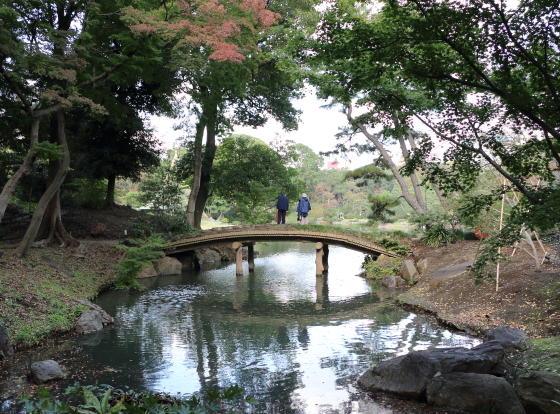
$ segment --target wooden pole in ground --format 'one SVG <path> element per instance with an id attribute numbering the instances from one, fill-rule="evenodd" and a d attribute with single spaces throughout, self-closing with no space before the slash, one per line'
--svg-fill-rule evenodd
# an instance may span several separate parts
<path id="1" fill-rule="evenodd" d="M 249 272 L 250 272 L 254 271 L 255 267 L 254 260 L 254 243 L 252 242 L 250 243 L 248 243 L 248 268 Z"/>
<path id="2" fill-rule="evenodd" d="M 235 250 L 236 254 L 236 275 L 243 275 L 242 254 L 242 244 L 238 242 L 234 242 L 231 247 Z"/>
<path id="3" fill-rule="evenodd" d="M 504 182 L 502 190 L 503 190 L 501 208 L 499 226 L 499 230 L 501 233 L 503 222 L 504 209 L 505 201 L 505 182 Z M 496 285 L 496 292 L 497 292 L 499 288 L 500 268 L 500 264 L 499 260 L 497 264 Z M 498 256 L 500 255 L 501 251 L 501 247 L 498 247 Z"/>
<path id="4" fill-rule="evenodd" d="M 328 263 L 329 249 L 329 245 L 327 244 L 323 244 L 323 253 L 322 260 L 323 272 L 328 272 L 329 267 Z"/>
<path id="5" fill-rule="evenodd" d="M 323 271 L 323 245 L 321 242 L 317 242 L 316 245 L 316 276 L 318 276 L 322 275 Z"/>

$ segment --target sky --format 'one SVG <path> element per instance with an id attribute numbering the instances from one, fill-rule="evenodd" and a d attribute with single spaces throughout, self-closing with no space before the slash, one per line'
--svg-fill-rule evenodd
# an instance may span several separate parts
<path id="1" fill-rule="evenodd" d="M 346 116 L 340 112 L 340 108 L 321 108 L 328 102 L 317 99 L 312 91 L 306 97 L 293 103 L 296 108 L 302 110 L 301 119 L 298 130 L 290 132 L 283 131 L 280 124 L 273 120 L 269 120 L 263 127 L 254 129 L 250 127 L 235 127 L 233 133 L 251 135 L 268 143 L 277 138 L 284 140 L 290 140 L 307 145 L 316 153 L 334 150 L 337 142 L 335 135 L 340 131 L 339 127 L 347 125 Z M 175 140 L 181 136 L 181 132 L 173 130 L 172 126 L 177 121 L 167 118 L 152 118 L 152 123 L 155 128 L 156 135 L 163 141 L 165 149 L 170 149 L 176 146 Z M 358 156 L 351 154 L 348 161 L 339 156 L 333 155 L 325 157 L 325 161 L 339 161 L 339 166 L 354 169 L 372 163 L 372 154 L 366 154 Z M 359 137 L 363 142 L 366 138 Z"/>

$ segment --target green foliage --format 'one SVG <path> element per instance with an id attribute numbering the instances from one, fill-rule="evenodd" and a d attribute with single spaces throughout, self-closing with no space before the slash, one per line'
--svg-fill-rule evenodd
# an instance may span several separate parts
<path id="1" fill-rule="evenodd" d="M 156 233 L 161 233 L 168 239 L 180 237 L 197 231 L 189 224 L 186 211 L 178 209 L 173 209 L 169 210 L 161 210 L 149 213 L 135 218 L 131 220 L 131 226 L 130 233 L 131 237 L 140 238 L 144 238 Z"/>
<path id="2" fill-rule="evenodd" d="M 64 154 L 62 145 L 56 143 L 52 143 L 48 141 L 42 141 L 44 142 L 37 143 L 34 152 L 33 150 L 33 155 L 38 158 L 42 160 L 48 161 L 52 161 L 61 160 Z"/>
<path id="3" fill-rule="evenodd" d="M 211 187 L 216 194 L 236 207 L 237 214 L 247 223 L 258 223 L 269 222 L 272 218 L 273 204 L 279 194 L 285 190 L 293 200 L 297 197 L 304 184 L 298 180 L 296 170 L 288 166 L 294 153 L 288 150 L 288 158 L 284 158 L 261 140 L 245 135 L 233 135 L 223 140 L 217 150 L 213 168 Z"/>
<path id="4" fill-rule="evenodd" d="M 114 266 L 119 271 L 119 275 L 115 283 L 115 288 L 125 288 L 142 289 L 143 287 L 139 283 L 136 278 L 144 267 L 152 265 L 155 261 L 164 256 L 163 249 L 170 245 L 158 234 L 153 234 L 144 240 L 136 240 L 138 247 L 129 247 L 122 245 L 117 245 L 116 248 L 125 250 L 125 256 L 121 262 Z"/>
<path id="5" fill-rule="evenodd" d="M 451 231 L 442 224 L 438 223 L 438 224 L 433 225 L 426 230 L 422 239 L 426 245 L 433 246 L 440 245 L 442 241 L 448 242 L 451 241 Z"/>
<path id="6" fill-rule="evenodd" d="M 362 266 L 364 270 L 367 279 L 381 280 L 386 276 L 393 276 L 398 274 L 401 267 L 402 259 L 392 258 L 383 263 L 379 263 L 375 260 L 373 260 L 370 256 L 366 256 L 366 258 Z"/>
<path id="7" fill-rule="evenodd" d="M 205 414 L 223 412 L 245 412 L 247 404 L 253 405 L 257 402 L 253 397 L 244 397 L 244 390 L 236 385 L 219 389 L 207 390 L 205 394 L 181 398 L 174 398 L 168 395 L 160 394 L 149 391 L 140 392 L 119 390 L 107 385 L 93 386 L 80 386 L 77 382 L 65 390 L 65 395 L 74 395 L 80 397 L 83 402 L 77 409 L 71 407 L 67 402 L 52 398 L 48 388 L 40 387 L 34 399 L 28 394 L 24 394 L 17 399 L 23 406 L 27 414 L 116 414 L 121 413 L 140 414 Z"/>
<path id="8" fill-rule="evenodd" d="M 184 200 L 183 195 L 185 188 L 177 174 L 176 170 L 165 164 L 152 168 L 149 173 L 145 175 L 138 187 L 138 195 L 135 201 L 141 205 L 149 205 L 153 210 L 176 209 L 184 207 Z"/>
<path id="9" fill-rule="evenodd" d="M 61 202 L 64 206 L 71 207 L 75 206 L 95 209 L 101 207 L 104 203 L 107 190 L 107 184 L 106 180 L 98 180 L 82 178 L 76 178 L 69 183 L 64 185 L 64 191 L 61 197 Z"/>

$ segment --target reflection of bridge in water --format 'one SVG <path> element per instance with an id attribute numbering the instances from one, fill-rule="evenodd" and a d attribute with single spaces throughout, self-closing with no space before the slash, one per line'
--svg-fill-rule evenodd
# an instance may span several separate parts
<path id="1" fill-rule="evenodd" d="M 196 249 L 218 245 L 231 244 L 236 251 L 236 274 L 242 274 L 242 247 L 247 245 L 248 251 L 249 272 L 254 270 L 254 251 L 253 247 L 256 242 L 288 241 L 311 242 L 316 244 L 316 274 L 320 275 L 328 270 L 328 263 L 329 245 L 340 246 L 374 256 L 385 255 L 391 257 L 400 257 L 396 253 L 387 250 L 363 236 L 342 232 L 320 232 L 306 229 L 301 226 L 271 225 L 244 225 L 229 227 L 220 227 L 204 231 L 200 233 L 175 242 L 166 250 L 166 254 L 181 259 L 186 253 Z"/>

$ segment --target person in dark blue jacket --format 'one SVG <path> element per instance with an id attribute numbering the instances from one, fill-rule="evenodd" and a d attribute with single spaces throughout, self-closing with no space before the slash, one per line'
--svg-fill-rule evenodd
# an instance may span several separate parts
<path id="1" fill-rule="evenodd" d="M 282 194 L 277 198 L 277 202 L 276 206 L 277 210 L 277 224 L 285 224 L 286 213 L 289 208 L 289 200 L 287 196 L 286 197 L 286 192 L 282 192 Z"/>
<path id="2" fill-rule="evenodd" d="M 309 223 L 308 218 L 308 214 L 311 209 L 311 207 L 306 193 L 303 193 L 301 198 L 298 203 L 298 205 L 296 211 L 298 215 L 298 221 L 299 219 L 301 225 L 307 224 Z"/>

